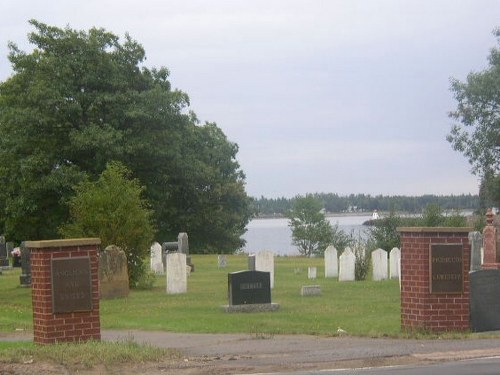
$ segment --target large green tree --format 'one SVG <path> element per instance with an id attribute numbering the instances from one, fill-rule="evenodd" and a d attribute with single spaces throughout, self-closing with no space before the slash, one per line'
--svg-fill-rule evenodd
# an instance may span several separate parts
<path id="1" fill-rule="evenodd" d="M 171 88 L 167 68 L 149 69 L 143 66 L 145 52 L 142 46 L 127 35 L 123 41 L 110 32 L 95 28 L 85 31 L 54 27 L 32 20 L 35 31 L 27 35 L 34 48 L 30 53 L 24 52 L 11 43 L 9 57 L 13 70 L 12 76 L 0 84 L 0 219 L 0 229 L 14 240 L 53 238 L 57 235 L 57 228 L 68 219 L 68 201 L 74 194 L 74 186 L 85 179 L 96 180 L 109 161 L 121 161 L 146 188 L 145 195 L 152 207 L 159 241 L 176 239 L 179 231 L 188 232 L 192 250 L 231 252 L 242 246 L 241 236 L 250 216 L 249 199 L 244 190 L 245 178 L 236 160 L 237 145 L 228 141 L 222 131 L 213 123 L 200 125 L 193 113 L 188 111 L 189 101 L 187 94 Z"/>
<path id="2" fill-rule="evenodd" d="M 481 179 L 490 181 L 485 185 L 500 184 L 500 180 L 497 178 L 500 171 L 500 48 L 500 28 L 494 31 L 497 41 L 497 47 L 492 48 L 488 59 L 489 65 L 485 70 L 478 72 L 472 72 L 467 76 L 466 83 L 453 78 L 451 85 L 451 90 L 457 102 L 457 108 L 449 114 L 456 122 L 447 138 L 454 149 L 464 154 L 468 159 L 473 168 L 473 172 L 481 177 Z"/>
<path id="3" fill-rule="evenodd" d="M 294 200 L 293 208 L 288 212 L 289 226 L 292 231 L 292 242 L 298 248 L 300 255 L 310 256 L 324 253 L 325 249 L 333 242 L 333 234 L 332 227 L 322 211 L 322 203 L 311 194 L 304 196 L 297 196 Z"/>

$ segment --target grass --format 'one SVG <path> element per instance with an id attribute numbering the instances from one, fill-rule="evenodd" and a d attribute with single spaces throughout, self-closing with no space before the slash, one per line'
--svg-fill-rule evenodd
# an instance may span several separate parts
<path id="1" fill-rule="evenodd" d="M 228 262 L 226 269 L 218 269 L 216 255 L 191 255 L 196 270 L 188 279 L 188 294 L 167 295 L 165 291 L 165 276 L 157 276 L 153 290 L 132 290 L 128 298 L 100 301 L 101 329 L 138 329 L 180 332 L 219 333 L 250 333 L 258 335 L 287 334 L 336 335 L 339 327 L 353 335 L 374 336 L 396 336 L 400 334 L 400 301 L 398 280 L 383 281 L 339 282 L 335 279 L 325 279 L 323 258 L 275 257 L 275 286 L 272 292 L 272 300 L 282 306 L 277 312 L 246 314 L 229 314 L 222 311 L 221 306 L 227 304 L 227 273 L 247 269 L 247 257 L 242 255 L 227 256 Z M 4 272 L 0 279 L 0 331 L 8 332 L 17 329 L 32 330 L 31 289 L 19 288 L 19 269 Z M 300 297 L 301 285 L 321 285 L 322 296 Z M 307 270 L 310 265 L 318 268 L 318 280 L 307 280 Z"/>
<path id="2" fill-rule="evenodd" d="M 0 348 L 0 361 L 8 363 L 19 363 L 48 362 L 62 365 L 70 369 L 87 368 L 91 368 L 97 365 L 102 365 L 106 366 L 124 363 L 139 363 L 164 359 L 180 358 L 180 353 L 175 350 L 158 348 L 148 345 L 141 345 L 134 342 L 133 339 L 128 339 L 121 342 L 104 342 L 90 341 L 78 344 L 66 343 L 39 346 L 32 343 L 21 342 L 1 343 Z"/>

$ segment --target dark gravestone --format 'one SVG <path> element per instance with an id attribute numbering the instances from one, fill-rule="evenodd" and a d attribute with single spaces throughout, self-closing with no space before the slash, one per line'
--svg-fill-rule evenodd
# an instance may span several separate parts
<path id="1" fill-rule="evenodd" d="M 256 271 L 241 271 L 228 274 L 228 295 L 229 305 L 262 304 L 271 304 L 270 272 Z"/>
<path id="2" fill-rule="evenodd" d="M 21 287 L 31 287 L 31 272 L 30 249 L 26 247 L 24 242 L 22 242 L 20 246 L 21 250 L 21 270 L 20 283 Z"/>
<path id="3" fill-rule="evenodd" d="M 470 280 L 470 302 L 471 324 L 471 329 L 476 332 L 500 330 L 500 270 L 478 270 L 480 271 L 471 272 L 469 276 Z"/>
<path id="4" fill-rule="evenodd" d="M 4 236 L 0 236 L 0 267 L 8 267 L 9 265 L 9 263 L 7 249 L 5 238 Z"/>

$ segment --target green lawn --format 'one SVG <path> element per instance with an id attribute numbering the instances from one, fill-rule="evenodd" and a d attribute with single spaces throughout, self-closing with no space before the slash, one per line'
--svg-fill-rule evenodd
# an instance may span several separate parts
<path id="1" fill-rule="evenodd" d="M 350 334 L 376 336 L 400 334 L 400 308 L 399 285 L 397 280 L 383 281 L 339 282 L 335 279 L 325 279 L 323 258 L 275 257 L 275 286 L 272 292 L 272 301 L 281 304 L 279 311 L 266 313 L 224 313 L 220 306 L 227 304 L 227 273 L 247 269 L 247 257 L 242 255 L 228 256 L 227 269 L 217 269 L 217 255 L 191 255 L 196 270 L 188 279 L 188 293 L 180 295 L 166 295 L 165 290 L 165 276 L 157 276 L 153 290 L 131 290 L 129 298 L 101 301 L 101 329 L 133 329 L 160 330 L 180 332 L 279 334 L 293 333 L 302 334 L 335 335 L 339 326 Z M 16 329 L 32 330 L 31 289 L 18 287 L 20 270 L 5 271 L 0 278 L 0 331 L 12 331 Z M 321 285 L 322 296 L 300 297 L 301 285 Z M 318 269 L 318 280 L 308 280 L 306 269 L 315 265 Z"/>

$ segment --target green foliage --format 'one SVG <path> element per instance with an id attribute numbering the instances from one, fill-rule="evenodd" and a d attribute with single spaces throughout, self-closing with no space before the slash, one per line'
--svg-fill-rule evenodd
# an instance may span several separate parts
<path id="1" fill-rule="evenodd" d="M 373 248 L 375 249 L 379 248 L 388 251 L 395 247 L 400 247 L 400 236 L 396 228 L 401 227 L 402 221 L 401 217 L 397 216 L 392 210 L 388 216 L 374 221 L 374 225 L 369 228 L 369 237 L 371 240 Z"/>
<path id="2" fill-rule="evenodd" d="M 379 211 L 399 211 L 411 213 L 420 213 L 429 203 L 435 203 L 447 210 L 456 208 L 474 210 L 478 208 L 480 203 L 479 196 L 470 194 L 439 196 L 433 195 L 411 196 L 383 196 L 381 195 L 373 196 L 365 194 L 353 194 L 346 196 L 341 196 L 331 193 L 316 193 L 312 195 L 320 201 L 327 212 L 349 212 L 349 208 L 357 207 L 357 209 L 367 212 L 371 212 L 376 209 Z M 253 199 L 252 205 L 254 211 L 257 216 L 269 216 L 271 217 L 285 215 L 292 207 L 295 198 L 267 198 L 263 197 Z"/>
<path id="3" fill-rule="evenodd" d="M 95 180 L 103 171 L 109 161 L 121 161 L 146 188 L 146 197 L 154 209 L 154 220 L 160 242 L 176 238 L 179 232 L 189 232 L 191 252 L 204 251 L 232 252 L 243 245 L 241 238 L 250 217 L 250 200 L 244 191 L 245 177 L 236 161 L 237 145 L 228 141 L 222 131 L 213 123 L 199 125 L 194 113 L 187 111 L 189 100 L 187 94 L 171 88 L 168 69 L 149 69 L 143 66 L 145 52 L 142 46 L 127 35 L 122 42 L 116 35 L 102 29 L 92 28 L 88 32 L 54 27 L 32 20 L 35 31 L 29 34 L 29 40 L 35 47 L 31 53 L 24 52 L 11 42 L 9 58 L 14 72 L 12 76 L 0 84 L 0 182 L 3 187 L 0 191 L 0 230 L 14 241 L 50 239 L 57 235 L 57 228 L 69 218 L 67 203 L 74 193 L 73 186 L 85 180 Z"/>
<path id="4" fill-rule="evenodd" d="M 488 60 L 489 64 L 487 68 L 480 72 L 470 72 L 465 83 L 453 78 L 451 85 L 451 90 L 457 102 L 457 108 L 449 114 L 456 122 L 447 138 L 454 150 L 458 151 L 465 155 L 472 166 L 473 172 L 483 177 L 497 176 L 500 171 L 500 148 L 498 147 L 500 138 L 500 47 L 500 28 L 493 31 L 497 41 L 497 47 L 492 48 Z M 496 204 L 500 205 L 500 200 L 496 200 Z"/>
<path id="5" fill-rule="evenodd" d="M 371 258 L 371 249 L 368 245 L 368 241 L 359 238 L 354 240 L 352 244 L 352 250 L 355 256 L 355 280 L 359 281 L 366 280 L 369 271 Z"/>
<path id="6" fill-rule="evenodd" d="M 331 230 L 332 234 L 331 245 L 333 245 L 337 251 L 341 252 L 347 247 L 352 245 L 355 241 L 352 233 L 348 234 L 340 228 L 337 222 L 335 225 L 333 225 Z M 320 253 L 323 254 L 325 249 Z"/>
<path id="7" fill-rule="evenodd" d="M 151 221 L 152 211 L 147 208 L 147 202 L 141 198 L 142 189 L 138 180 L 130 179 L 130 171 L 120 163 L 108 163 L 106 168 L 96 182 L 86 181 L 76 186 L 76 195 L 71 198 L 69 202 L 71 221 L 61 226 L 60 231 L 61 235 L 66 238 L 97 237 L 101 239 L 103 249 L 109 245 L 115 245 L 123 249 L 127 257 L 130 286 L 134 287 L 143 276 L 145 269 L 143 260 L 148 253 L 149 247 L 153 240 L 154 229 Z"/>
<path id="8" fill-rule="evenodd" d="M 304 197 L 298 196 L 294 201 L 293 209 L 288 213 L 289 225 L 292 231 L 292 243 L 297 246 L 300 254 L 310 257 L 310 256 L 323 253 L 324 251 L 332 241 L 332 229 L 330 224 L 321 211 L 322 207 L 321 202 L 317 200 L 314 196 L 309 194 Z"/>

